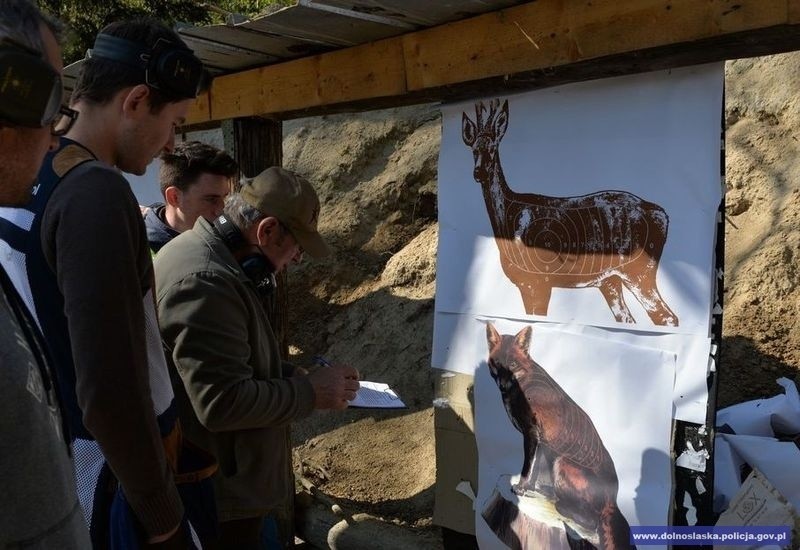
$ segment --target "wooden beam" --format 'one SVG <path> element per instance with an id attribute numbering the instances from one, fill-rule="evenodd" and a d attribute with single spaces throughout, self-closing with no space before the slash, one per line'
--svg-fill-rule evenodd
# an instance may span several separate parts
<path id="1" fill-rule="evenodd" d="M 337 51 L 234 74 L 215 79 L 210 92 L 211 102 L 210 117 L 216 120 L 244 116 L 292 111 L 355 100 L 368 100 L 373 97 L 398 95 L 405 93 L 405 75 L 401 43 L 397 38 Z"/>
<path id="2" fill-rule="evenodd" d="M 281 121 L 252 117 L 225 121 L 224 135 L 226 149 L 231 152 L 239 167 L 240 177 L 254 177 L 267 168 L 282 165 L 282 156 L 283 126 Z M 272 329 L 280 346 L 280 354 L 283 360 L 288 360 L 288 333 L 287 329 L 288 297 L 288 277 L 285 270 L 276 276 L 278 285 L 271 293 L 262 295 L 262 302 Z M 239 190 L 238 184 L 235 190 Z"/>
<path id="3" fill-rule="evenodd" d="M 458 99 L 478 95 L 503 93 L 629 73 L 800 49 L 800 0 L 539 0 L 515 7 L 381 41 L 219 77 L 214 82 L 208 94 L 208 109 L 202 101 L 191 111 L 188 124 L 201 124 L 239 116 L 267 115 L 284 118 L 380 108 L 396 105 Z"/>
<path id="4" fill-rule="evenodd" d="M 240 176 L 251 178 L 267 168 L 282 165 L 282 137 L 283 126 L 280 121 L 252 117 L 250 118 L 237 118 L 231 121 L 231 132 L 229 136 L 230 143 L 226 143 L 226 149 L 230 150 L 239 167 Z"/>
<path id="5" fill-rule="evenodd" d="M 206 122 L 212 121 L 210 106 L 210 93 L 205 93 L 198 96 L 190 107 L 187 117 L 187 123 L 191 124 L 194 120 Z"/>
<path id="6" fill-rule="evenodd" d="M 719 0 L 715 1 L 679 0 L 638 0 L 540 1 L 404 36 L 405 53 L 408 60 L 409 90 L 437 87 L 486 78 L 560 66 L 596 58 L 673 44 L 686 43 L 731 33 L 764 28 L 787 23 L 787 0 Z"/>

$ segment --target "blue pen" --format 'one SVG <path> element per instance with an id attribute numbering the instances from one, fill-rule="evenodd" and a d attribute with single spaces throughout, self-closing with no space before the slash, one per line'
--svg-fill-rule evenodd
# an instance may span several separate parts
<path id="1" fill-rule="evenodd" d="M 327 359 L 322 356 L 318 355 L 317 355 L 313 357 L 314 362 L 315 362 L 321 366 L 326 367 L 332 367 L 332 365 Z"/>

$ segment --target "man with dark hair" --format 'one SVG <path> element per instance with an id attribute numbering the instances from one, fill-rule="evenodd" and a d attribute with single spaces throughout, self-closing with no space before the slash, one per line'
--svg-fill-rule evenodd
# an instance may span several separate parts
<path id="1" fill-rule="evenodd" d="M 330 251 L 316 229 L 320 207 L 316 192 L 307 180 L 275 166 L 244 182 L 241 191 L 228 196 L 223 214 L 211 223 L 200 217 L 192 230 L 186 231 L 164 247 L 155 260 L 157 300 L 164 346 L 168 353 L 179 412 L 188 439 L 217 455 L 221 468 L 213 478 L 220 520 L 220 537 L 203 548 L 260 550 L 268 539 L 270 549 L 292 547 L 293 530 L 291 521 L 294 493 L 291 453 L 291 423 L 308 415 L 314 409 L 345 409 L 359 387 L 357 370 L 346 366 L 328 366 L 310 374 L 281 360 L 280 349 L 261 300 L 275 288 L 274 274 L 302 260 L 304 250 L 314 257 L 326 256 Z"/>
<path id="2" fill-rule="evenodd" d="M 81 550 L 89 546 L 89 538 L 78 501 L 67 433 L 61 415 L 54 377 L 45 345 L 35 321 L 4 270 L 18 258 L 5 242 L 0 241 L 0 470 L 5 475 L 0 499 L 0 548 L 57 548 Z M 45 154 L 57 145 L 62 89 L 61 77 L 62 61 L 57 39 L 60 28 L 58 23 L 45 17 L 27 0 L 3 0 L 0 4 L 0 106 L 0 207 L 19 206 L 29 201 L 36 174 Z"/>
<path id="3" fill-rule="evenodd" d="M 93 545 L 99 548 L 159 544 L 183 549 L 189 545 L 189 529 L 184 522 L 184 510 L 174 478 L 180 437 L 175 418 L 174 400 L 157 325 L 154 303 L 152 265 L 142 217 L 131 189 L 119 170 L 140 175 L 162 150 L 173 150 L 176 126 L 180 126 L 203 81 L 204 68 L 175 32 L 154 21 L 111 23 L 100 32 L 81 69 L 72 98 L 72 106 L 81 115 L 55 151 L 46 157 L 34 196 L 24 208 L 0 213 L 9 222 L 0 235 L 24 257 L 16 266 L 16 280 L 30 286 L 33 310 L 53 351 L 60 392 L 68 413 L 78 485 L 78 495 L 89 525 Z"/>
<path id="4" fill-rule="evenodd" d="M 210 222 L 222 213 L 225 198 L 230 191 L 232 178 L 236 175 L 238 168 L 233 158 L 225 152 L 210 145 L 195 141 L 188 141 L 177 144 L 172 152 L 165 152 L 161 154 L 160 184 L 165 203 L 151 205 L 145 212 L 145 223 L 151 250 L 155 254 L 169 241 L 182 232 L 191 228 L 200 215 Z"/>

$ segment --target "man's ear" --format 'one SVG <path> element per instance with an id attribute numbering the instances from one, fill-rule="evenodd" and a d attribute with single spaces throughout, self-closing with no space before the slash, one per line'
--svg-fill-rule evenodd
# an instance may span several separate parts
<path id="1" fill-rule="evenodd" d="M 179 204 L 181 191 L 175 186 L 168 186 L 164 191 L 164 197 L 166 202 L 169 206 L 177 208 Z"/>
<path id="2" fill-rule="evenodd" d="M 269 216 L 260 221 L 257 225 L 256 237 L 258 240 L 259 244 L 265 244 L 278 233 L 278 228 L 279 222 L 275 217 Z"/>
<path id="3" fill-rule="evenodd" d="M 146 84 L 139 84 L 129 89 L 123 100 L 122 106 L 123 114 L 131 116 L 136 116 L 145 113 L 149 113 L 150 109 L 150 100 L 151 90 Z"/>

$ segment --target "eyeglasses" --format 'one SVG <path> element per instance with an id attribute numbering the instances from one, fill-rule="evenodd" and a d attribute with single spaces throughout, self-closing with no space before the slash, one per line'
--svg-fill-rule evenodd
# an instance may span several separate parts
<path id="1" fill-rule="evenodd" d="M 51 135 L 58 137 L 65 135 L 71 129 L 78 117 L 79 112 L 66 106 L 61 106 L 58 112 L 50 122 Z"/>
<path id="2" fill-rule="evenodd" d="M 295 257 L 302 257 L 304 253 L 304 249 L 290 229 L 282 222 L 279 221 L 279 226 L 282 234 L 285 235 L 287 234 L 291 236 L 293 240 L 294 240 L 298 250 Z"/>

